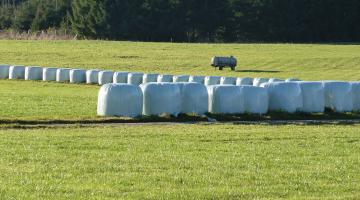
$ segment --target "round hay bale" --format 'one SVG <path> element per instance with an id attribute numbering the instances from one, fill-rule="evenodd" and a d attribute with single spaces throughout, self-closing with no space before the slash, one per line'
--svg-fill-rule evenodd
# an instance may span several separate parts
<path id="1" fill-rule="evenodd" d="M 267 88 L 269 95 L 269 110 L 272 111 L 280 111 L 284 112 L 293 113 L 300 110 L 303 106 L 303 99 L 302 95 L 301 88 L 297 82 L 275 82 L 271 83 L 266 83 L 263 88 Z"/>
<path id="2" fill-rule="evenodd" d="M 252 87 L 253 83 L 253 78 L 245 77 L 243 78 L 237 78 L 236 85 L 240 86 L 245 85 L 251 85 Z"/>
<path id="3" fill-rule="evenodd" d="M 115 72 L 113 76 L 113 83 L 129 83 L 127 82 L 128 80 L 128 76 L 129 72 Z"/>
<path id="4" fill-rule="evenodd" d="M 9 71 L 9 79 L 24 79 L 25 77 L 25 66 L 10 66 Z"/>
<path id="5" fill-rule="evenodd" d="M 70 83 L 85 83 L 86 81 L 86 70 L 78 69 L 71 69 L 70 72 Z"/>
<path id="6" fill-rule="evenodd" d="M 70 80 L 70 70 L 72 69 L 66 68 L 59 68 L 58 70 L 57 68 L 56 77 L 56 81 L 59 82 L 69 82 Z"/>
<path id="7" fill-rule="evenodd" d="M 220 83 L 221 77 L 219 76 L 206 76 L 204 82 L 206 86 L 215 85 L 221 84 Z"/>
<path id="8" fill-rule="evenodd" d="M 25 69 L 25 80 L 42 80 L 43 74 L 43 69 L 42 67 L 34 66 L 27 66 Z"/>
<path id="9" fill-rule="evenodd" d="M 164 114 L 176 116 L 181 112 L 181 94 L 180 90 L 179 85 L 170 83 L 148 83 L 140 85 L 143 92 L 143 115 L 151 116 L 152 115 L 160 115 Z"/>
<path id="10" fill-rule="evenodd" d="M 56 77 L 57 69 L 59 68 L 43 68 L 43 81 L 56 81 Z"/>
<path id="11" fill-rule="evenodd" d="M 253 86 L 247 85 L 242 85 L 244 86 L 239 86 L 241 87 L 241 91 L 244 97 L 244 105 L 245 111 L 246 113 L 255 114 L 265 114 L 268 112 L 269 106 L 269 97 L 267 89 L 260 87 Z"/>
<path id="12" fill-rule="evenodd" d="M 98 77 L 100 70 L 92 69 L 94 70 L 87 70 L 86 73 L 86 83 L 89 84 L 98 84 L 99 79 Z"/>
<path id="13" fill-rule="evenodd" d="M 97 114 L 100 116 L 105 116 L 112 117 L 110 116 L 129 117 L 136 117 L 142 115 L 143 101 L 143 97 L 142 92 L 139 86 L 132 85 L 126 84 L 117 84 L 109 83 L 111 84 L 106 84 L 101 87 L 98 97 Z"/>
<path id="14" fill-rule="evenodd" d="M 173 75 L 159 75 L 158 78 L 157 82 L 162 83 L 169 83 L 173 82 Z"/>
<path id="15" fill-rule="evenodd" d="M 209 97 L 209 112 L 217 114 L 240 114 L 245 113 L 244 96 L 242 92 L 241 91 L 241 87 L 237 86 L 229 85 L 210 85 L 212 86 L 207 86 Z"/>
<path id="16" fill-rule="evenodd" d="M 113 71 L 100 71 L 98 75 L 98 83 L 99 85 L 103 85 L 109 83 L 113 83 L 113 79 L 114 73 Z"/>
<path id="17" fill-rule="evenodd" d="M 236 85 L 237 78 L 233 77 L 221 77 L 220 84 L 223 85 Z"/>
<path id="18" fill-rule="evenodd" d="M 200 115 L 204 114 L 208 112 L 208 94 L 206 86 L 200 83 L 196 83 L 192 82 L 193 83 L 175 83 L 180 86 L 181 98 L 181 113 L 183 113 L 187 114 L 187 113 Z"/>
<path id="19" fill-rule="evenodd" d="M 173 76 L 173 81 L 174 83 L 189 82 L 189 77 L 191 76 L 185 75 L 177 75 Z"/>
<path id="20" fill-rule="evenodd" d="M 143 83 L 148 83 L 155 82 L 156 84 L 159 74 L 144 74 L 143 79 Z"/>
<path id="21" fill-rule="evenodd" d="M 325 110 L 325 97 L 324 88 L 322 82 L 298 82 L 301 88 L 303 100 L 303 105 L 300 110 L 301 112 L 312 113 L 323 113 Z"/>
<path id="22" fill-rule="evenodd" d="M 197 83 L 204 84 L 205 80 L 205 76 L 190 76 L 189 78 L 189 82 L 193 82 Z"/>
<path id="23" fill-rule="evenodd" d="M 269 79 L 270 78 L 254 78 L 253 82 L 253 86 L 261 87 L 259 86 L 262 86 L 260 85 L 264 83 L 268 83 Z"/>
<path id="24" fill-rule="evenodd" d="M 9 77 L 9 70 L 10 66 L 8 65 L 0 65 L 0 79 L 8 79 Z"/>
<path id="25" fill-rule="evenodd" d="M 145 74 L 141 73 L 129 73 L 128 76 L 128 84 L 137 85 L 138 85 L 142 84 L 143 80 L 143 75 Z"/>
<path id="26" fill-rule="evenodd" d="M 325 106 L 330 109 L 331 109 L 335 112 L 349 112 L 353 110 L 353 99 L 351 85 L 349 82 L 335 81 L 324 81 L 323 84 L 324 89 L 325 93 Z"/>

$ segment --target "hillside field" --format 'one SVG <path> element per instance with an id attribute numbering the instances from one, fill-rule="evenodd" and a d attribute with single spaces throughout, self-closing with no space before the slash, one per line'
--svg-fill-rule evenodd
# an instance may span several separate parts
<path id="1" fill-rule="evenodd" d="M 359 125 L 237 125 L 232 123 L 162 124 L 81 124 L 81 120 L 103 120 L 96 116 L 96 104 L 99 86 L 78 84 L 62 84 L 53 82 L 0 80 L 0 199 L 281 199 L 355 199 L 360 196 L 359 157 L 360 148 Z M 222 75 L 240 77 L 273 77 L 282 78 L 295 77 L 304 80 L 360 80 L 360 45 L 320 44 L 189 44 L 89 41 L 14 41 L 0 40 L 0 63 L 95 69 L 106 69 L 120 71 L 135 71 L 174 74 L 205 75 Z M 236 71 L 216 71 L 208 65 L 213 55 L 235 55 L 240 63 Z M 79 120 L 79 124 L 36 124 L 43 120 Z M 23 124 L 15 120 L 32 121 L 32 124 Z"/>

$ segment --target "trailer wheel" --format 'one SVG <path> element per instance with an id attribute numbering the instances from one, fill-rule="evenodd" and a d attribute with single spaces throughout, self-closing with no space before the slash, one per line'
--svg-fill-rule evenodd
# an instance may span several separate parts
<path id="1" fill-rule="evenodd" d="M 231 70 L 234 71 L 235 71 L 235 67 L 231 67 Z"/>
<path id="2" fill-rule="evenodd" d="M 219 70 L 223 70 L 223 67 L 219 67 Z"/>

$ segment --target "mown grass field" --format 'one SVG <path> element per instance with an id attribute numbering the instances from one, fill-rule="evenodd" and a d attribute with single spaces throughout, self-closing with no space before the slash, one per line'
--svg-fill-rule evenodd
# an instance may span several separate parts
<path id="1" fill-rule="evenodd" d="M 12 41 L 0 40 L 0 63 L 29 65 L 76 67 L 89 69 L 94 68 L 107 69 L 123 71 L 133 71 L 198 75 L 223 75 L 239 77 L 249 76 L 254 77 L 274 77 L 285 78 L 294 77 L 306 80 L 338 79 L 343 80 L 360 80 L 360 45 L 342 45 L 338 44 L 330 45 L 323 44 L 319 45 L 301 44 L 188 44 L 166 43 L 121 42 L 99 41 Z M 215 55 L 233 55 L 238 58 L 239 65 L 235 73 L 229 70 L 217 71 L 210 67 L 210 58 Z"/>
<path id="2" fill-rule="evenodd" d="M 45 129 L 10 129 L 0 130 L 0 199 L 7 199 L 280 199 L 357 199 L 360 195 L 360 165 L 359 154 L 360 150 L 359 125 L 349 126 L 335 126 L 331 125 L 319 126 L 292 126 L 220 125 L 134 125 L 132 126 L 73 128 L 54 127 Z"/>
<path id="3" fill-rule="evenodd" d="M 0 199 L 280 199 L 357 199 L 360 195 L 359 125 L 246 125 L 220 124 L 122 125 L 54 125 L 48 124 L 36 125 L 37 120 L 102 120 L 96 114 L 96 103 L 99 86 L 64 84 L 44 82 L 0 80 Z M 65 67 L 94 68 L 128 71 L 156 72 L 160 73 L 265 77 L 296 77 L 305 80 L 337 79 L 342 80 L 360 80 L 360 45 L 303 45 L 281 44 L 185 44 L 85 41 L 0 41 L 0 63 Z M 239 71 L 216 71 L 208 65 L 212 55 L 233 55 L 239 58 Z M 35 125 L 13 124 L 8 124 L 7 120 L 33 120 Z"/>

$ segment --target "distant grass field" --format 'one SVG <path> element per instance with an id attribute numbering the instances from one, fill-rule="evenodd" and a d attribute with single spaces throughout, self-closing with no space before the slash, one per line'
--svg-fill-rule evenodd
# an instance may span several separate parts
<path id="1" fill-rule="evenodd" d="M 359 126 L 331 126 L 261 126 L 249 125 L 245 126 L 229 125 L 151 125 L 135 126 L 72 128 L 55 127 L 44 129 L 0 129 L 0 199 L 7 199 L 281 199 L 357 199 L 360 195 L 360 164 L 359 155 L 360 149 Z"/>
<path id="2" fill-rule="evenodd" d="M 95 68 L 117 70 L 180 74 L 203 75 L 222 75 L 240 77 L 273 77 L 286 78 L 293 77 L 305 80 L 321 80 L 325 79 L 348 80 L 360 80 L 360 45 L 322 44 L 190 44 L 168 43 L 122 42 L 98 41 L 14 41 L 0 40 L 0 63 L 66 67 L 91 69 Z M 238 67 L 236 72 L 232 72 L 228 69 L 221 72 L 210 67 L 210 58 L 215 55 L 222 55 L 226 56 L 233 55 L 238 58 Z"/>

